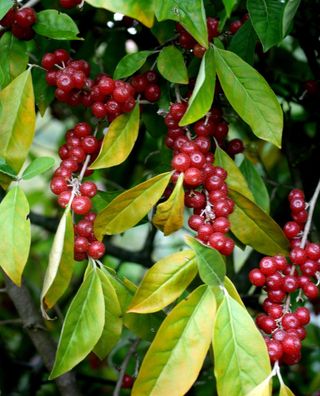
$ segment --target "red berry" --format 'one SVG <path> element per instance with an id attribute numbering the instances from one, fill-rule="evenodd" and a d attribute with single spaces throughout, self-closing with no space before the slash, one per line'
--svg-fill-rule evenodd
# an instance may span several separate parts
<path id="1" fill-rule="evenodd" d="M 99 148 L 99 143 L 97 139 L 93 136 L 87 136 L 85 137 L 84 137 L 81 143 L 81 145 L 86 154 L 92 154 L 96 152 Z"/>
<path id="2" fill-rule="evenodd" d="M 296 291 L 299 286 L 299 282 L 297 277 L 289 275 L 283 278 L 283 283 L 282 287 L 285 292 L 290 293 Z"/>
<path id="3" fill-rule="evenodd" d="M 262 314 L 256 318 L 256 322 L 258 327 L 265 332 L 265 333 L 270 334 L 277 328 L 277 325 L 274 319 L 273 320 L 270 316 Z"/>
<path id="4" fill-rule="evenodd" d="M 90 210 L 92 206 L 92 204 L 90 198 L 85 196 L 76 196 L 73 200 L 71 206 L 73 210 L 76 214 L 83 215 L 87 214 Z"/>
<path id="5" fill-rule="evenodd" d="M 83 237 L 89 238 L 93 233 L 93 226 L 92 222 L 88 220 L 82 219 L 76 224 L 75 229 L 76 234 Z"/>
<path id="6" fill-rule="evenodd" d="M 268 297 L 271 302 L 274 303 L 280 304 L 285 299 L 286 295 L 286 293 L 282 290 L 272 290 L 268 291 Z"/>
<path id="7" fill-rule="evenodd" d="M 204 194 L 198 191 L 194 191 L 185 195 L 185 205 L 190 208 L 196 208 L 194 209 L 200 208 L 204 208 L 206 204 L 206 198 Z"/>
<path id="8" fill-rule="evenodd" d="M 308 243 L 306 246 L 305 251 L 309 259 L 316 260 L 320 259 L 320 245 L 317 243 Z"/>
<path id="9" fill-rule="evenodd" d="M 54 51 L 54 55 L 57 61 L 57 63 L 62 63 L 62 62 L 66 63 L 69 59 L 70 57 L 68 52 L 64 49 L 58 49 Z"/>
<path id="10" fill-rule="evenodd" d="M 129 389 L 133 387 L 134 381 L 134 377 L 131 376 L 127 374 L 126 373 L 123 377 L 122 383 L 121 387 L 125 389 Z"/>
<path id="11" fill-rule="evenodd" d="M 213 232 L 212 230 L 212 226 L 208 223 L 205 223 L 199 226 L 197 236 L 201 241 L 206 242 L 208 241 L 211 236 Z"/>
<path id="12" fill-rule="evenodd" d="M 62 192 L 69 189 L 66 181 L 65 178 L 61 177 L 62 176 L 57 176 L 52 179 L 50 185 L 51 190 L 54 194 L 58 195 Z"/>
<path id="13" fill-rule="evenodd" d="M 42 67 L 48 70 L 54 67 L 54 66 L 57 62 L 57 60 L 56 56 L 52 53 L 46 53 L 42 58 L 42 59 L 41 63 Z"/>
<path id="14" fill-rule="evenodd" d="M 294 238 L 301 232 L 301 228 L 299 224 L 295 222 L 291 221 L 286 223 L 283 229 L 285 234 L 289 240 L 290 239 Z"/>
<path id="15" fill-rule="evenodd" d="M 173 158 L 171 164 L 174 169 L 180 172 L 183 172 L 187 170 L 190 166 L 191 162 L 190 158 L 187 154 L 183 153 L 178 153 L 180 154 L 176 154 Z"/>
<path id="16" fill-rule="evenodd" d="M 194 56 L 200 59 L 203 57 L 206 51 L 206 48 L 197 43 L 193 48 L 193 52 Z"/>
<path id="17" fill-rule="evenodd" d="M 106 76 L 102 76 L 99 80 L 98 85 L 99 91 L 104 95 L 108 95 L 112 94 L 112 93 L 115 88 L 115 84 L 114 80 L 110 77 Z"/>
<path id="18" fill-rule="evenodd" d="M 230 227 L 230 221 L 225 217 L 218 217 L 213 221 L 212 225 L 213 231 L 216 232 L 226 233 L 229 231 Z"/>
<path id="19" fill-rule="evenodd" d="M 72 194 L 71 190 L 67 190 L 62 192 L 61 192 L 58 197 L 57 201 L 60 207 L 61 206 L 62 208 L 66 208 L 71 198 Z"/>
<path id="20" fill-rule="evenodd" d="M 224 234 L 219 232 L 215 232 L 211 234 L 208 241 L 210 246 L 215 249 L 219 251 L 224 247 L 226 238 Z"/>
<path id="21" fill-rule="evenodd" d="M 295 314 L 299 321 L 301 326 L 307 325 L 310 321 L 310 312 L 307 308 L 303 307 L 298 307 L 295 312 Z"/>
<path id="22" fill-rule="evenodd" d="M 243 24 L 241 20 L 236 20 L 232 22 L 229 27 L 229 30 L 231 34 L 235 34 L 240 28 L 242 25 Z"/>
<path id="23" fill-rule="evenodd" d="M 294 329 L 300 326 L 301 325 L 299 320 L 297 316 L 293 313 L 287 313 L 283 315 L 281 322 L 284 330 Z"/>
<path id="24" fill-rule="evenodd" d="M 196 231 L 197 231 L 202 224 L 204 224 L 204 218 L 202 216 L 193 214 L 195 215 L 190 216 L 189 221 L 188 219 L 188 224 L 190 228 Z"/>
<path id="25" fill-rule="evenodd" d="M 266 278 L 264 274 L 258 269 L 254 269 L 249 272 L 249 279 L 251 283 L 255 286 L 259 287 L 263 287 L 265 284 Z"/>
<path id="26" fill-rule="evenodd" d="M 295 355 L 299 353 L 300 353 L 301 347 L 301 343 L 300 339 L 296 336 L 291 334 L 286 334 L 282 342 L 283 352 L 289 355 Z"/>
<path id="27" fill-rule="evenodd" d="M 295 248 L 293 248 L 290 253 L 290 259 L 294 264 L 299 265 L 303 264 L 306 261 L 307 257 L 305 250 L 301 248 L 297 247 Z"/>
<path id="28" fill-rule="evenodd" d="M 159 100 L 161 93 L 160 87 L 156 84 L 149 84 L 146 88 L 144 92 L 144 95 L 147 100 L 151 102 L 155 102 L 155 101 Z"/>
<path id="29" fill-rule="evenodd" d="M 188 185 L 194 187 L 199 186 L 203 181 L 203 174 L 201 170 L 197 168 L 193 167 L 186 169 L 184 176 L 184 182 Z"/>
<path id="30" fill-rule="evenodd" d="M 75 239 L 74 246 L 75 251 L 78 253 L 83 253 L 87 252 L 89 246 L 89 242 L 88 242 L 87 238 L 81 236 L 77 236 Z"/>
<path id="31" fill-rule="evenodd" d="M 95 196 L 97 192 L 97 187 L 95 183 L 90 181 L 86 181 L 82 183 L 80 187 L 80 193 L 83 195 L 91 198 Z"/>
<path id="32" fill-rule="evenodd" d="M 26 7 L 19 9 L 16 13 L 15 18 L 15 22 L 19 25 L 24 28 L 30 27 L 34 24 L 35 24 L 37 17 L 36 13 L 33 8 L 27 7 Z"/>
<path id="33" fill-rule="evenodd" d="M 283 354 L 283 349 L 281 343 L 278 341 L 273 339 L 268 342 L 267 347 L 269 356 L 272 363 L 280 360 Z"/>
<path id="34" fill-rule="evenodd" d="M 98 259 L 102 257 L 104 255 L 105 251 L 105 247 L 103 243 L 99 241 L 93 241 L 89 246 L 88 251 L 88 255 L 94 259 Z"/>
<path id="35" fill-rule="evenodd" d="M 302 287 L 302 289 L 305 295 L 311 300 L 315 299 L 318 297 L 319 293 L 318 287 L 313 283 L 311 282 L 306 282 Z"/>
<path id="36" fill-rule="evenodd" d="M 267 310 L 268 315 L 272 317 L 274 319 L 279 319 L 283 314 L 283 310 L 282 305 L 276 304 L 272 304 Z"/>
<path id="37" fill-rule="evenodd" d="M 266 285 L 268 290 L 278 290 L 282 288 L 283 284 L 283 279 L 280 273 L 279 272 L 275 272 L 275 273 L 271 275 L 266 278 Z"/>

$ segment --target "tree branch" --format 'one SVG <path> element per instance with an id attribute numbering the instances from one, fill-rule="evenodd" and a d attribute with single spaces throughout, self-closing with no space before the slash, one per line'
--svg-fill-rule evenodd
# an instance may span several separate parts
<path id="1" fill-rule="evenodd" d="M 6 291 L 14 304 L 21 319 L 24 327 L 34 346 L 38 352 L 42 359 L 46 368 L 51 371 L 54 361 L 56 349 L 56 346 L 46 329 L 43 321 L 38 311 L 35 307 L 33 300 L 28 290 L 22 283 L 21 287 L 16 286 L 4 273 L 4 279 L 6 287 Z M 81 396 L 81 393 L 77 386 L 75 376 L 73 372 L 69 372 L 58 378 L 55 381 L 61 395 L 64 396 Z"/>

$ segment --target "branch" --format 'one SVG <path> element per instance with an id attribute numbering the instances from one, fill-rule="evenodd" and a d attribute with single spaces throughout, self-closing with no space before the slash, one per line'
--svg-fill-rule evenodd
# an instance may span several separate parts
<path id="1" fill-rule="evenodd" d="M 22 284 L 21 287 L 16 286 L 4 273 L 4 279 L 6 287 L 6 291 L 14 304 L 19 315 L 23 323 L 24 327 L 34 346 L 43 360 L 44 364 L 48 371 L 51 371 L 54 361 L 56 349 L 56 346 L 46 329 L 43 321 L 38 311 L 35 307 L 33 300 L 28 289 Z M 75 376 L 73 372 L 69 372 L 58 378 L 55 381 L 61 395 L 64 396 L 82 396 L 77 386 Z"/>

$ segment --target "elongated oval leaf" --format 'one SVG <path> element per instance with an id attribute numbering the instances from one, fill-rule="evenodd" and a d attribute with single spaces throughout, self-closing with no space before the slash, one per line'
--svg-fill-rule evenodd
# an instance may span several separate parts
<path id="1" fill-rule="evenodd" d="M 14 37 L 10 32 L 6 32 L 0 39 L 0 89 L 2 89 L 6 86 L 15 78 L 20 74 L 25 71 L 28 63 L 27 47 L 26 42 L 20 40 Z"/>
<path id="2" fill-rule="evenodd" d="M 226 272 L 225 262 L 220 253 L 216 250 L 212 248 L 207 247 L 192 237 L 186 236 L 185 238 L 186 242 L 194 251 L 196 255 L 196 260 L 198 265 L 200 278 L 202 279 L 202 281 L 211 286 L 223 285 Z"/>
<path id="3" fill-rule="evenodd" d="M 168 183 L 171 177 L 172 172 L 167 172 L 156 176 L 126 191 L 118 196 L 103 210 L 98 214 L 94 224 L 94 231 L 97 238 L 101 239 L 103 235 L 120 233 L 132 227 L 138 223 L 151 209 L 160 198 Z"/>
<path id="4" fill-rule="evenodd" d="M 94 352 L 101 360 L 104 359 L 116 344 L 121 336 L 123 322 L 122 319 L 122 314 L 120 304 L 115 290 L 110 281 L 103 270 L 97 269 L 97 273 L 100 279 L 101 284 L 103 293 L 104 300 L 105 314 L 104 313 L 105 319 L 103 330 L 100 338 L 98 342 L 95 346 L 93 350 Z"/>
<path id="5" fill-rule="evenodd" d="M 228 173 L 226 181 L 229 188 L 231 188 L 245 196 L 250 200 L 254 200 L 253 194 L 252 194 L 244 177 L 239 169 L 232 159 L 229 157 L 227 153 L 218 146 L 217 145 L 215 152 L 215 164 L 225 169 Z"/>
<path id="6" fill-rule="evenodd" d="M 272 389 L 271 378 L 269 377 L 267 377 L 263 382 L 249 392 L 246 396 L 271 396 L 271 387 Z"/>
<path id="7" fill-rule="evenodd" d="M 17 173 L 8 165 L 4 159 L 0 157 L 0 173 L 2 173 L 10 177 L 11 178 L 16 179 L 17 175 Z"/>
<path id="8" fill-rule="evenodd" d="M 284 9 L 284 2 L 276 0 L 247 0 L 247 6 L 252 24 L 262 44 L 265 52 L 266 51 L 281 41 L 283 37 L 282 32 L 282 17 Z"/>
<path id="9" fill-rule="evenodd" d="M 230 189 L 229 192 L 230 197 L 235 201 L 235 206 L 234 211 L 230 216 L 231 230 L 240 241 L 245 244 L 251 246 L 256 250 L 263 254 L 272 256 L 274 255 L 281 254 L 287 256 L 289 243 L 282 230 L 276 222 L 266 213 L 256 205 L 256 204 L 234 190 Z"/>
<path id="10" fill-rule="evenodd" d="M 22 179 L 27 180 L 39 175 L 45 172 L 54 166 L 54 159 L 50 157 L 38 157 L 29 164 L 29 165 L 24 171 L 22 175 Z"/>
<path id="11" fill-rule="evenodd" d="M 0 264 L 2 268 L 8 276 L 16 285 L 20 286 L 22 274 L 28 258 L 31 241 L 31 235 L 30 220 L 27 218 L 29 213 L 29 204 L 23 191 L 18 185 L 11 190 L 7 194 L 0 204 L 0 250 L 1 260 Z"/>
<path id="12" fill-rule="evenodd" d="M 177 305 L 170 313 L 164 321 L 161 326 L 143 361 L 139 374 L 135 382 L 132 392 L 132 396 L 150 395 L 162 395 L 179 396 L 185 394 L 189 389 L 198 376 L 209 347 L 215 314 L 216 306 L 214 295 L 209 287 L 203 285 L 190 294 L 188 298 Z M 199 332 L 201 328 L 201 337 Z"/>
<path id="13" fill-rule="evenodd" d="M 94 347 L 101 336 L 103 330 L 105 319 L 104 297 L 101 282 L 95 269 L 86 278 L 81 285 L 77 293 L 71 303 L 67 312 L 62 329 L 56 355 L 55 363 L 49 378 L 53 379 L 72 369 L 77 364 L 85 358 Z"/>
<path id="14" fill-rule="evenodd" d="M 250 160 L 245 157 L 240 166 L 240 169 L 245 178 L 252 193 L 254 197 L 254 201 L 268 214 L 270 210 L 270 200 L 269 196 L 268 191 L 260 175 Z"/>
<path id="15" fill-rule="evenodd" d="M 280 384 L 280 391 L 279 396 L 295 396 L 293 392 L 282 382 Z"/>
<path id="16" fill-rule="evenodd" d="M 236 33 L 232 38 L 228 49 L 233 52 L 240 56 L 243 60 L 251 65 L 253 64 L 256 45 L 257 39 L 258 39 L 250 20 L 247 20 Z"/>
<path id="17" fill-rule="evenodd" d="M 0 157 L 4 158 L 9 166 L 18 173 L 20 170 L 26 158 L 33 139 L 35 128 L 35 108 L 31 74 L 30 70 L 27 70 L 14 79 L 9 85 L 0 92 L 0 123 L 1 127 L 0 140 Z M 4 185 L 8 184 L 5 179 L 4 183 L 0 174 L 0 184 Z"/>
<path id="18" fill-rule="evenodd" d="M 285 8 L 284 8 L 282 24 L 283 24 L 282 29 L 282 34 L 284 38 L 289 32 L 293 20 L 300 5 L 301 1 L 302 0 L 286 0 Z"/>
<path id="19" fill-rule="evenodd" d="M 98 169 L 111 167 L 119 164 L 126 160 L 132 149 L 138 136 L 139 128 L 139 104 L 137 103 L 132 111 L 129 113 L 121 115 L 114 120 L 110 125 L 106 134 L 103 140 L 102 146 L 99 154 L 95 161 L 91 164 L 90 169 Z"/>
<path id="20" fill-rule="evenodd" d="M 162 259 L 155 264 L 152 268 L 148 270 L 141 283 L 131 303 L 128 311 L 140 313 L 155 312 L 160 310 L 167 306 L 179 297 L 194 278 L 197 272 L 197 265 L 195 259 L 195 253 L 191 250 L 183 250 L 185 251 L 175 253 Z"/>
<path id="21" fill-rule="evenodd" d="M 152 27 L 154 19 L 154 0 L 98 0 L 84 0 L 89 4 L 94 7 L 103 8 L 110 11 L 115 12 L 121 13 L 130 17 L 136 19 L 148 27 Z"/>
<path id="22" fill-rule="evenodd" d="M 41 294 L 41 308 L 43 316 L 47 319 L 50 319 L 45 311 L 46 307 L 51 308 L 65 292 L 70 282 L 72 276 L 74 264 L 74 235 L 72 218 L 69 210 L 66 210 L 63 215 L 58 226 L 50 253 L 48 266 L 45 274 L 43 286 Z"/>
<path id="23" fill-rule="evenodd" d="M 231 280 L 226 276 L 225 275 L 224 282 L 224 286 L 230 296 L 231 297 L 241 305 L 245 308 L 245 306 L 235 286 Z"/>
<path id="24" fill-rule="evenodd" d="M 144 64 L 149 56 L 154 53 L 153 51 L 149 51 L 145 50 L 146 51 L 141 51 L 125 55 L 120 61 L 117 66 L 114 73 L 114 79 L 121 79 L 130 76 L 140 69 Z"/>
<path id="25" fill-rule="evenodd" d="M 58 40 L 79 40 L 80 38 L 76 36 L 79 34 L 79 30 L 77 26 L 73 20 L 69 15 L 50 9 L 52 10 L 47 10 L 41 11 L 37 13 L 37 22 L 32 26 L 36 33 L 43 36 L 53 39 Z"/>
<path id="26" fill-rule="evenodd" d="M 179 22 L 200 44 L 206 48 L 208 47 L 208 37 L 205 10 L 202 0 L 155 0 L 155 13 L 158 21 L 171 20 Z"/>
<path id="27" fill-rule="evenodd" d="M 228 100 L 234 109 L 245 122 L 249 124 L 254 134 L 258 137 L 274 144 L 278 147 L 281 147 L 281 142 L 283 123 L 283 115 L 282 110 L 275 94 L 262 76 L 253 68 L 232 52 L 223 50 L 215 47 L 214 53 L 217 72 L 222 88 Z"/>
<path id="28" fill-rule="evenodd" d="M 183 174 L 181 174 L 169 198 L 164 202 L 158 205 L 156 212 L 152 220 L 153 224 L 162 231 L 166 236 L 178 230 L 183 226 L 184 212 L 184 197 L 183 178 Z"/>
<path id="29" fill-rule="evenodd" d="M 229 18 L 234 7 L 238 2 L 237 0 L 223 0 L 223 2 L 226 12 L 228 18 Z"/>
<path id="30" fill-rule="evenodd" d="M 254 322 L 245 308 L 243 307 L 227 294 L 226 294 L 217 312 L 213 336 L 213 345 L 215 361 L 214 370 L 217 383 L 218 394 L 222 395 L 237 396 L 246 396 L 252 389 L 258 385 L 270 374 L 271 370 L 266 345 Z"/>
<path id="31" fill-rule="evenodd" d="M 211 48 L 209 48 L 202 59 L 200 67 L 194 88 L 191 97 L 190 97 L 187 110 L 182 119 L 180 120 L 179 125 L 182 126 L 190 124 L 198 120 L 206 114 L 210 110 L 213 100 L 215 88 L 216 72 L 214 60 L 214 50 Z"/>
<path id="32" fill-rule="evenodd" d="M 188 74 L 186 66 L 184 60 L 183 56 L 179 49 L 172 45 L 173 46 L 167 46 L 162 49 L 157 59 L 157 66 L 159 71 L 165 79 L 171 82 L 181 84 L 188 84 L 189 79 L 188 78 Z"/>

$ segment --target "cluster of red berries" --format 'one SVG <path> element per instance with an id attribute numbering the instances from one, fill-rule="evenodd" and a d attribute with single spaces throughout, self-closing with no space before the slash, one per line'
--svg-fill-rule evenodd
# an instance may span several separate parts
<path id="1" fill-rule="evenodd" d="M 93 81 L 90 77 L 90 65 L 84 60 L 73 60 L 70 56 L 68 52 L 62 49 L 58 49 L 52 53 L 47 53 L 43 56 L 41 64 L 47 70 L 46 79 L 48 85 L 56 87 L 55 96 L 58 101 L 64 102 L 71 106 L 82 105 L 86 107 L 90 107 L 93 115 L 97 118 L 102 119 L 106 118 L 110 122 L 122 113 L 130 112 L 134 107 L 136 103 L 136 95 L 141 95 L 151 102 L 157 101 L 160 96 L 160 87 L 156 84 L 157 78 L 157 74 L 153 71 L 148 71 L 143 75 L 133 77 L 132 83 L 126 82 L 119 80 L 114 80 L 109 76 L 103 73 L 99 74 Z"/>
<path id="2" fill-rule="evenodd" d="M 227 130 L 227 124 L 221 120 L 221 111 L 213 108 L 208 115 L 193 125 L 194 135 L 189 127 L 179 127 L 178 124 L 187 109 L 187 103 L 173 103 L 165 118 L 165 122 L 168 129 L 166 140 L 166 145 L 175 152 L 172 161 L 172 167 L 175 171 L 171 181 L 175 184 L 180 174 L 184 173 L 185 205 L 194 210 L 188 222 L 190 228 L 196 231 L 198 239 L 225 255 L 230 255 L 234 248 L 234 241 L 225 235 L 231 226 L 227 216 L 233 211 L 234 204 L 227 194 L 228 190 L 225 181 L 227 173 L 222 167 L 213 166 L 214 156 L 212 149 L 211 137 L 215 135 L 215 130 Z"/>
<path id="3" fill-rule="evenodd" d="M 271 362 L 279 361 L 289 365 L 295 364 L 301 359 L 301 341 L 307 336 L 304 327 L 310 320 L 310 314 L 308 309 L 304 307 L 299 307 L 292 313 L 290 306 L 290 294 L 299 292 L 297 301 L 302 300 L 302 292 L 308 299 L 312 300 L 318 297 L 319 292 L 314 280 L 318 281 L 320 268 L 320 244 L 308 242 L 305 247 L 301 246 L 303 230 L 308 216 L 304 195 L 301 190 L 295 189 L 289 193 L 289 200 L 293 221 L 287 222 L 284 227 L 284 232 L 290 241 L 291 247 L 289 262 L 284 256 L 265 257 L 259 262 L 259 267 L 250 271 L 249 278 L 252 284 L 258 287 L 264 287 L 268 295 L 262 305 L 266 314 L 259 314 L 256 319 L 257 326 L 266 334 L 271 336 L 265 338 Z"/>
<path id="4" fill-rule="evenodd" d="M 73 8 L 81 4 L 82 2 L 82 0 L 59 0 L 59 3 L 62 8 L 69 9 Z"/>
<path id="5" fill-rule="evenodd" d="M 12 34 L 17 38 L 21 40 L 30 40 L 34 37 L 35 33 L 32 27 L 36 22 L 37 18 L 37 15 L 33 8 L 27 7 L 22 8 L 18 9 L 13 6 L 7 13 L 0 21 L 0 25 L 11 30 Z"/>
<path id="6" fill-rule="evenodd" d="M 84 216 L 74 227 L 75 232 L 74 251 L 75 260 L 79 261 L 83 260 L 89 256 L 94 259 L 99 259 L 104 255 L 105 249 L 104 244 L 96 239 L 93 232 L 93 223 L 97 214 L 91 212 L 92 204 L 91 200 L 97 193 L 97 185 L 91 181 L 82 181 L 83 176 L 91 175 L 92 171 L 87 169 L 88 165 L 95 159 L 100 149 L 101 142 L 96 137 L 92 135 L 92 128 L 88 123 L 80 122 L 72 129 L 66 132 L 66 143 L 61 146 L 59 150 L 59 155 L 62 161 L 60 165 L 55 171 L 50 185 L 52 192 L 58 196 L 58 204 L 65 209 L 70 203 L 72 211 L 77 215 Z"/>

